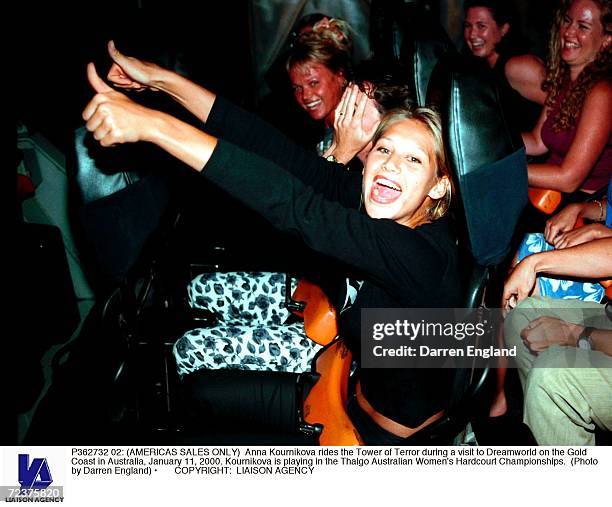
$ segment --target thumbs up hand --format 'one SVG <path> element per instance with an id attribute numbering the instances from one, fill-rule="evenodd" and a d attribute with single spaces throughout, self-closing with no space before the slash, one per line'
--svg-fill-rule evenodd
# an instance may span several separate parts
<path id="1" fill-rule="evenodd" d="M 158 91 L 154 85 L 155 77 L 164 70 L 157 65 L 149 62 L 145 62 L 133 57 L 129 57 L 122 54 L 115 46 L 112 40 L 108 42 L 108 51 L 113 63 L 107 75 L 107 79 L 119 88 L 130 90 L 141 91 L 148 89 Z"/>
<path id="2" fill-rule="evenodd" d="M 103 146 L 111 146 L 118 144 L 150 140 L 155 112 L 134 102 L 123 94 L 114 90 L 103 81 L 97 73 L 93 63 L 89 63 L 87 69 L 88 80 L 96 94 L 84 109 L 82 116 L 86 123 L 87 130 L 93 133 L 93 137 Z"/>
<path id="3" fill-rule="evenodd" d="M 87 77 L 90 84 L 93 89 L 97 93 L 106 93 L 111 92 L 114 90 L 104 82 L 98 75 L 93 63 L 89 63 L 87 67 Z"/>

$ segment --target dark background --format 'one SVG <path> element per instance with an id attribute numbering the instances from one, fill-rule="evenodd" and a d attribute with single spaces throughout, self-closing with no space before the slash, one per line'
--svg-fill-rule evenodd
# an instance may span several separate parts
<path id="1" fill-rule="evenodd" d="M 83 125 L 81 112 L 94 94 L 86 79 L 86 64 L 93 60 L 100 76 L 104 78 L 111 64 L 105 46 L 109 39 L 115 40 L 117 47 L 125 53 L 181 71 L 191 79 L 249 109 L 259 108 L 269 120 L 280 119 L 284 125 L 283 131 L 303 143 L 317 133 L 289 95 L 284 101 L 273 99 L 271 112 L 255 102 L 256 96 L 251 60 L 249 11 L 257 7 L 256 0 L 234 0 L 190 2 L 183 0 L 156 2 L 145 0 L 105 0 L 71 5 L 23 3 L 12 16 L 11 22 L 17 29 L 15 68 L 8 69 L 15 91 L 17 121 L 26 125 L 30 133 L 40 132 L 70 160 L 74 149 L 74 130 Z M 186 185 L 193 194 L 181 193 L 181 200 L 193 208 L 193 227 L 199 232 L 202 243 L 233 245 L 250 258 L 257 257 L 275 265 L 278 258 L 300 258 L 301 245 L 280 248 L 275 231 L 260 217 L 245 209 L 241 204 L 206 186 L 201 180 Z M 544 56 L 551 11 L 557 0 L 516 0 L 525 34 L 538 54 Z M 451 37 L 461 46 L 462 0 L 419 0 L 433 5 L 432 12 L 439 14 Z M 149 106 L 164 110 L 198 126 L 198 122 L 163 93 L 136 94 L 135 100 Z M 403 0 L 370 0 L 370 12 L 402 12 Z M 264 245 L 269 247 L 244 249 L 244 244 Z M 211 217 L 203 223 L 202 216 Z M 290 266 L 299 262 L 290 260 Z"/>
<path id="2" fill-rule="evenodd" d="M 145 0 L 106 0 L 95 5 L 89 2 L 71 5 L 23 3 L 9 21 L 16 27 L 16 70 L 10 81 L 15 83 L 17 98 L 17 120 L 26 124 L 30 130 L 39 130 L 64 152 L 71 147 L 72 130 L 81 124 L 80 113 L 92 95 L 86 80 L 85 67 L 88 61 L 95 61 L 100 75 L 104 77 L 110 64 L 106 51 L 106 41 L 112 37 L 125 53 L 166 64 L 162 56 L 179 55 L 190 78 L 248 108 L 254 107 L 255 93 L 251 68 L 249 10 L 253 5 L 253 0 L 235 0 L 190 2 L 179 0 L 158 3 Z M 545 56 L 548 27 L 556 0 L 515 0 L 523 31 L 536 53 Z M 453 40 L 460 41 L 463 11 L 461 0 L 432 1 Z M 371 0 L 376 4 L 386 6 L 403 0 Z"/>
<path id="3" fill-rule="evenodd" d="M 105 43 L 112 38 L 123 52 L 170 66 L 180 56 L 181 67 L 191 79 L 248 108 L 255 108 L 255 93 L 251 65 L 249 11 L 254 0 L 203 0 L 196 2 L 173 0 L 162 5 L 144 0 L 105 0 L 64 6 L 57 2 L 41 5 L 25 1 L 5 20 L 14 37 L 4 70 L 5 78 L 15 93 L 5 97 L 7 107 L 15 107 L 17 122 L 25 124 L 30 132 L 40 132 L 69 158 L 74 146 L 74 130 L 83 125 L 81 112 L 93 95 L 86 78 L 86 64 L 93 60 L 101 77 L 105 77 L 110 64 Z M 287 271 L 296 266 L 304 267 L 301 256 L 287 261 L 288 251 L 303 255 L 298 244 L 292 250 L 282 244 L 263 220 L 211 189 L 194 185 L 185 201 L 193 205 L 193 214 L 186 213 L 186 231 L 198 231 L 189 236 L 192 245 L 206 247 L 218 242 L 243 252 L 253 264 L 268 262 L 277 270 Z M 551 6 L 556 0 L 519 1 L 529 39 L 539 44 L 540 55 L 547 35 Z M 159 108 L 173 111 L 178 107 L 162 94 L 142 93 L 137 101 L 160 101 Z M 462 1 L 440 0 L 440 12 L 455 12 L 455 22 L 464 13 L 456 8 Z M 41 287 L 40 279 L 36 282 L 40 304 L 49 306 Z M 34 261 L 25 264 L 37 265 L 45 272 L 45 263 Z M 32 380 L 32 393 L 37 394 L 40 386 Z M 56 295 L 58 283 L 52 281 L 49 285 Z M 282 256 L 287 265 L 287 270 L 275 257 Z M 29 354 L 30 361 L 38 362 L 37 354 Z M 31 371 L 23 365 L 23 371 Z"/>
<path id="4" fill-rule="evenodd" d="M 26 4 L 17 11 L 15 21 L 19 27 L 19 39 L 16 62 L 17 120 L 26 124 L 30 130 L 39 130 L 64 153 L 72 147 L 72 131 L 82 123 L 80 115 L 86 104 L 93 96 L 86 79 L 86 63 L 94 60 L 100 76 L 105 77 L 111 62 L 106 52 L 106 41 L 112 38 L 123 52 L 136 55 L 144 59 L 156 60 L 167 55 L 180 55 L 184 67 L 192 79 L 245 105 L 252 91 L 251 81 L 247 0 L 187 2 L 181 0 L 168 2 L 163 6 L 148 2 L 106 0 L 93 7 L 90 3 L 62 8 Z"/>

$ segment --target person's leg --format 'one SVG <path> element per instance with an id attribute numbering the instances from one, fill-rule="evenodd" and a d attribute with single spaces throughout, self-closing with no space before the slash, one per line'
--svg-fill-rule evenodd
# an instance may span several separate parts
<path id="1" fill-rule="evenodd" d="M 508 408 L 505 390 L 506 376 L 508 362 L 506 358 L 499 358 L 499 363 L 496 369 L 496 384 L 495 395 L 489 410 L 489 417 L 499 417 L 506 413 Z M 529 252 L 527 247 L 529 239 L 532 235 L 544 237 L 540 234 L 531 233 L 526 235 L 514 256 L 510 266 L 510 273 L 522 259 L 536 252 Z M 502 325 L 498 335 L 498 345 L 501 349 L 506 345 L 506 341 L 504 337 L 504 329 Z M 533 298 L 540 296 L 539 283 L 536 283 L 532 293 Z"/>
<path id="2" fill-rule="evenodd" d="M 527 298 L 518 304 L 506 317 L 504 321 L 504 338 L 507 348 L 516 347 L 515 367 L 517 367 L 521 384 L 524 390 L 528 373 L 531 369 L 536 356 L 530 352 L 523 342 L 520 334 L 522 330 L 526 328 L 532 320 L 544 315 L 540 300 L 533 298 Z"/>
<path id="3" fill-rule="evenodd" d="M 570 355 L 569 362 L 577 363 L 589 361 L 590 352 L 579 350 L 570 350 L 566 347 L 555 347 L 540 356 L 529 374 L 525 394 L 524 420 L 531 430 L 539 445 L 595 445 L 594 431 L 596 426 L 612 432 L 612 358 L 608 358 L 609 368 L 589 368 L 579 367 L 565 368 L 557 366 L 568 363 L 568 351 Z"/>
<path id="4" fill-rule="evenodd" d="M 611 324 L 607 319 L 604 312 L 604 306 L 599 304 L 577 300 L 570 300 L 539 297 L 532 297 L 522 300 L 506 317 L 504 323 L 504 339 L 508 347 L 516 347 L 517 352 L 515 360 L 522 386 L 525 391 L 526 378 L 537 356 L 524 345 L 520 333 L 528 326 L 530 322 L 540 317 L 546 316 L 555 317 L 568 322 L 590 325 L 596 327 L 609 328 Z"/>
<path id="5" fill-rule="evenodd" d="M 589 325 L 598 328 L 611 329 L 612 323 L 606 316 L 604 307 L 600 304 L 569 300 L 558 300 L 547 298 L 527 298 L 506 318 L 505 329 L 507 342 L 517 346 L 517 364 L 525 396 L 524 421 L 531 429 L 538 443 L 560 445 L 585 445 L 594 443 L 594 426 L 606 429 L 612 428 L 612 358 L 600 352 L 590 352 L 571 347 L 553 346 L 537 355 L 530 352 L 520 339 L 520 333 L 534 317 L 551 316 L 570 322 Z"/>
<path id="6" fill-rule="evenodd" d="M 499 417 L 505 415 L 508 408 L 505 390 L 506 375 L 508 363 L 507 357 L 499 357 L 496 371 L 496 385 L 495 396 L 491 404 L 489 411 L 489 417 Z M 499 327 L 497 335 L 498 347 L 501 348 L 505 348 L 505 343 L 503 335 L 503 326 Z"/>

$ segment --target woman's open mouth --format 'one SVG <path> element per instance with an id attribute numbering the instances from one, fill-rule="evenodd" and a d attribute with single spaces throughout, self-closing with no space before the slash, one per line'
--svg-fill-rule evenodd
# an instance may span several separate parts
<path id="1" fill-rule="evenodd" d="M 322 101 L 320 99 L 308 103 L 304 103 L 305 108 L 310 111 L 311 110 L 315 109 L 321 105 Z"/>
<path id="2" fill-rule="evenodd" d="M 373 182 L 370 193 L 370 199 L 374 202 L 380 204 L 388 204 L 397 200 L 402 195 L 402 187 L 396 182 L 384 177 L 376 177 Z"/>
<path id="3" fill-rule="evenodd" d="M 565 40 L 562 46 L 562 54 L 566 56 L 571 54 L 579 50 L 581 46 L 578 42 Z"/>

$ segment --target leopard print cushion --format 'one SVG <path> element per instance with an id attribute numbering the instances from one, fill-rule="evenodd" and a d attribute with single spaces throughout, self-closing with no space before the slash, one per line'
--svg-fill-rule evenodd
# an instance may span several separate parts
<path id="1" fill-rule="evenodd" d="M 229 272 L 225 273 L 216 272 L 201 274 L 194 278 L 188 286 L 188 294 L 190 306 L 194 308 L 206 309 L 214 313 L 219 320 L 227 324 L 243 325 L 248 323 L 266 325 L 276 325 L 284 323 L 291 313 L 284 306 L 285 298 L 285 274 L 266 272 Z M 292 280 L 292 291 L 296 289 L 297 280 Z"/>
<path id="2" fill-rule="evenodd" d="M 312 359 L 321 346 L 306 337 L 302 322 L 287 325 L 253 326 L 222 326 L 195 329 L 187 332 L 175 343 L 173 350 L 179 374 L 184 375 L 201 368 L 214 369 L 228 368 L 248 370 L 293 372 L 298 373 L 310 371 Z"/>
<path id="3" fill-rule="evenodd" d="M 258 272 L 221 272 L 200 274 L 187 286 L 190 306 L 214 312 L 220 324 L 214 327 L 193 329 L 184 334 L 172 347 L 179 374 L 186 375 L 200 368 L 215 369 L 227 368 L 264 371 L 280 371 L 300 373 L 310 370 L 313 357 L 321 347 L 306 336 L 302 322 L 285 324 L 291 313 L 285 308 L 285 275 L 280 273 Z M 292 292 L 298 284 L 293 279 Z"/>

